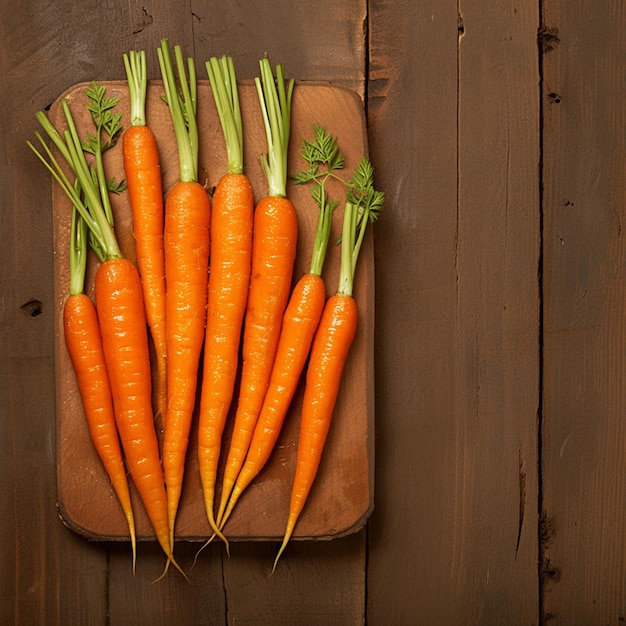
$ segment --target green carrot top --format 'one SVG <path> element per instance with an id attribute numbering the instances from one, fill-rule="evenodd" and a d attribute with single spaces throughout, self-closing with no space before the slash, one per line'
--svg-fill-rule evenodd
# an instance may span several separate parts
<path id="1" fill-rule="evenodd" d="M 269 60 L 265 58 L 260 61 L 261 78 L 257 77 L 255 81 L 264 122 L 268 151 L 260 157 L 268 183 L 269 188 L 268 195 L 274 197 L 286 197 L 288 147 L 290 132 L 292 95 L 295 82 L 292 78 L 285 87 L 284 66 L 280 64 L 276 66 L 276 81 L 274 78 Z"/>
<path id="2" fill-rule="evenodd" d="M 359 254 L 368 223 L 375 221 L 384 207 L 384 192 L 376 191 L 373 186 L 373 167 L 367 157 L 362 157 L 353 175 L 345 203 L 341 239 L 341 253 L 340 270 L 337 294 L 352 296 L 355 272 Z"/>
<path id="3" fill-rule="evenodd" d="M 239 174 L 243 173 L 243 137 L 242 122 L 236 78 L 232 58 L 227 56 L 223 56 L 219 59 L 213 56 L 206 64 L 206 68 L 209 78 L 219 118 L 226 142 L 229 173 Z"/>
<path id="4" fill-rule="evenodd" d="M 112 112 L 119 99 L 106 97 L 106 88 L 99 86 L 94 82 L 86 91 L 89 101 L 88 108 L 96 129 L 95 135 L 88 135 L 87 141 L 81 141 L 67 99 L 62 99 L 61 104 L 67 127 L 62 134 L 52 124 L 43 111 L 37 111 L 36 117 L 43 129 L 68 165 L 76 178 L 74 184 L 69 180 L 62 167 L 39 132 L 35 133 L 42 150 L 37 149 L 31 142 L 27 142 L 29 146 L 59 184 L 89 230 L 90 243 L 101 259 L 118 258 L 122 256 L 113 227 L 113 217 L 108 193 L 121 191 L 125 187 L 124 183 L 117 184 L 106 179 L 102 157 L 104 151 L 112 146 L 121 130 L 121 114 Z M 92 153 L 95 158 L 95 166 L 87 162 L 86 153 Z"/>
<path id="5" fill-rule="evenodd" d="M 314 126 L 314 140 L 303 140 L 302 156 L 309 168 L 294 174 L 294 184 L 302 184 L 313 182 L 312 191 L 312 196 L 320 211 L 313 243 L 310 268 L 309 272 L 314 275 L 321 276 L 331 231 L 333 213 L 339 201 L 330 199 L 326 187 L 326 183 L 329 178 L 335 178 L 345 182 L 334 173 L 338 170 L 344 169 L 345 157 L 339 150 L 336 139 L 322 127 Z"/>
<path id="6" fill-rule="evenodd" d="M 127 54 L 123 54 L 123 59 L 127 77 L 129 90 L 130 108 L 130 122 L 132 126 L 146 126 L 146 105 L 147 83 L 146 56 L 145 51 L 131 51 Z"/>
<path id="7" fill-rule="evenodd" d="M 194 63 L 192 58 L 187 58 L 187 70 L 185 64 L 180 46 L 174 46 L 174 50 L 180 93 L 179 93 L 169 46 L 167 39 L 162 39 L 160 47 L 157 51 L 159 63 L 165 90 L 165 99 L 168 104 L 174 127 L 179 155 L 180 173 L 180 180 L 184 182 L 198 182 L 198 133 L 196 117 L 197 97 L 197 83 Z"/>

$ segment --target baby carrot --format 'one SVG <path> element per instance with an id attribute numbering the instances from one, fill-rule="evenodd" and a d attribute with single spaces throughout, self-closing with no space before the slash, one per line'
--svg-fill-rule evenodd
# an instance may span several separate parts
<path id="1" fill-rule="evenodd" d="M 136 564 L 136 536 L 134 516 L 125 465 L 116 424 L 110 383 L 106 368 L 99 323 L 94 302 L 83 292 L 87 251 L 87 227 L 74 207 L 70 235 L 70 292 L 63 309 L 64 336 L 69 356 L 73 365 L 91 439 L 95 449 L 110 479 L 125 516 L 129 531 L 133 555 L 133 572 Z"/>
<path id="2" fill-rule="evenodd" d="M 132 52 L 123 55 L 128 82 L 130 101 L 130 126 L 124 132 L 122 138 L 123 163 L 133 219 L 133 227 L 137 259 L 142 285 L 147 319 L 155 349 L 156 364 L 155 397 L 155 417 L 164 420 L 167 400 L 166 375 L 165 299 L 165 277 L 163 239 L 164 208 L 160 160 L 156 137 L 146 122 L 146 99 L 147 87 L 146 56 L 144 51 Z"/>
<path id="3" fill-rule="evenodd" d="M 256 422 L 267 390 L 278 342 L 282 319 L 292 287 L 293 269 L 296 253 L 298 224 L 296 212 L 286 192 L 288 150 L 291 116 L 291 102 L 294 83 L 292 78 L 285 87 L 284 67 L 278 64 L 276 81 L 267 58 L 260 61 L 261 75 L 255 82 L 263 116 L 268 148 L 268 152 L 262 156 L 262 163 L 268 182 L 268 194 L 260 200 L 255 209 L 253 231 L 251 280 L 244 326 L 243 343 L 243 363 L 240 389 L 232 436 L 225 467 L 218 517 L 223 513 L 237 476 L 244 462 Z"/>
<path id="4" fill-rule="evenodd" d="M 206 190 L 198 181 L 198 136 L 196 116 L 196 78 L 193 59 L 187 58 L 188 77 L 180 46 L 174 46 L 176 65 L 182 97 L 179 96 L 168 41 L 164 38 L 158 51 L 158 56 L 166 97 L 174 127 L 179 154 L 179 180 L 168 193 L 166 199 L 164 235 L 166 281 L 166 324 L 168 403 L 164 429 L 162 461 L 167 493 L 167 503 L 171 549 L 173 550 L 175 535 L 175 523 L 182 490 L 189 436 L 195 404 L 200 357 L 203 344 L 207 303 L 210 212 L 210 202 Z"/>
<path id="5" fill-rule="evenodd" d="M 97 131 L 93 144 L 96 163 L 95 172 L 87 163 L 84 152 L 84 143 L 80 140 L 67 99 L 61 102 L 68 128 L 61 136 L 42 111 L 37 113 L 37 118 L 76 176 L 81 190 L 85 197 L 84 203 L 71 194 L 71 186 L 49 150 L 47 155 L 53 164 L 49 168 L 60 183 L 90 230 L 92 247 L 105 259 L 96 270 L 95 285 L 96 305 L 100 326 L 105 362 L 111 385 L 116 422 L 128 468 L 158 540 L 168 559 L 184 574 L 174 559 L 170 549 L 165 488 L 160 462 L 157 436 L 153 424 L 152 393 L 147 329 L 141 284 L 138 271 L 132 262 L 122 256 L 112 224 L 112 214 L 103 164 L 101 135 L 105 127 L 110 134 L 119 130 L 119 117 L 110 115 L 115 99 L 104 98 L 105 89 L 94 85 L 87 93 L 92 101 L 90 108 Z"/>
<path id="6" fill-rule="evenodd" d="M 241 331 L 246 305 L 250 279 L 254 197 L 249 179 L 243 172 L 243 135 L 236 80 L 232 59 L 228 57 L 217 58 L 213 57 L 205 64 L 211 85 L 226 143 L 228 167 L 216 186 L 212 205 L 209 292 L 202 384 L 198 424 L 199 459 L 204 501 L 209 523 L 214 533 L 221 536 L 214 519 L 213 507 L 215 483 L 222 434 L 232 399 L 237 371 Z"/>
<path id="7" fill-rule="evenodd" d="M 332 217 L 337 202 L 328 198 L 325 182 L 335 170 L 342 168 L 345 160 L 337 147 L 336 140 L 321 128 L 315 128 L 316 137 L 314 142 L 305 141 L 302 156 L 308 165 L 308 169 L 295 175 L 294 179 L 297 184 L 314 181 L 312 196 L 319 207 L 318 223 L 313 243 L 309 271 L 300 278 L 293 290 L 283 318 L 279 341 L 267 391 L 244 463 L 238 475 L 227 505 L 219 520 L 220 530 L 224 526 L 242 493 L 266 464 L 275 446 L 310 350 L 312 340 L 326 300 L 326 286 L 321 276 L 331 231 Z M 319 172 L 320 166 L 324 168 L 324 172 Z"/>
<path id="8" fill-rule="evenodd" d="M 354 184 L 349 193 L 344 209 L 341 246 L 341 258 L 338 290 L 326 303 L 313 342 L 307 371 L 300 426 L 295 475 L 293 482 L 288 516 L 284 538 L 274 562 L 274 569 L 290 538 L 307 499 L 316 476 L 330 426 L 346 360 L 356 332 L 358 314 L 356 302 L 353 297 L 353 284 L 357 260 L 368 222 L 375 220 L 382 209 L 384 194 L 373 190 L 373 169 L 367 159 L 362 158 L 353 177 Z"/>

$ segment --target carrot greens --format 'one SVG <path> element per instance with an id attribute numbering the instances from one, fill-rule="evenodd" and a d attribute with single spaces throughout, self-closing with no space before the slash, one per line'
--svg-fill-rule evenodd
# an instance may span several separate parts
<path id="1" fill-rule="evenodd" d="M 373 176 L 374 170 L 368 158 L 362 157 L 351 179 L 345 205 L 342 231 L 340 273 L 339 278 L 338 293 L 343 295 L 352 296 L 355 271 L 359 254 L 368 223 L 376 221 L 384 205 L 384 192 L 375 190 L 373 184 Z"/>
<path id="2" fill-rule="evenodd" d="M 174 54 L 179 80 L 177 84 L 170 52 L 168 40 L 163 39 L 157 53 L 164 84 L 166 102 L 170 109 L 179 153 L 180 173 L 180 181 L 187 182 L 196 182 L 198 178 L 198 131 L 196 118 L 197 98 L 197 82 L 194 61 L 190 56 L 185 64 L 180 45 L 174 45 Z"/>
<path id="3" fill-rule="evenodd" d="M 243 173 L 243 132 L 236 77 L 232 57 L 223 56 L 219 58 L 213 57 L 206 62 L 206 68 L 212 89 L 219 118 L 226 142 L 228 169 L 229 173 L 238 174 Z"/>
<path id="4" fill-rule="evenodd" d="M 147 91 L 147 73 L 146 56 L 145 51 L 131 51 L 123 54 L 123 60 L 127 77 L 129 93 L 130 107 L 130 122 L 131 126 L 146 126 L 146 121 L 145 106 Z"/>
<path id="5" fill-rule="evenodd" d="M 289 142 L 291 121 L 291 102 L 295 82 L 292 78 L 285 86 L 284 65 L 279 63 L 276 67 L 276 81 L 268 59 L 264 58 L 260 62 L 261 76 L 254 78 L 264 121 L 268 151 L 261 156 L 261 162 L 269 184 L 269 196 L 276 197 L 286 197 L 288 143 Z"/>
<path id="6" fill-rule="evenodd" d="M 113 227 L 113 217 L 108 193 L 124 191 L 125 183 L 107 180 L 101 155 L 115 144 L 115 140 L 122 129 L 120 114 L 111 112 L 120 99 L 105 97 L 106 88 L 98 85 L 94 82 L 85 92 L 89 100 L 88 107 L 96 129 L 96 135 L 89 135 L 86 141 L 80 139 L 72 113 L 66 98 L 60 102 L 67 127 L 62 134 L 56 129 L 43 111 L 36 112 L 36 117 L 45 132 L 75 175 L 77 184 L 73 184 L 40 133 L 35 133 L 42 149 L 36 148 L 29 140 L 28 145 L 51 173 L 88 227 L 90 242 L 101 258 L 118 258 L 122 256 Z M 87 161 L 86 154 L 92 154 L 95 158 L 95 166 Z M 106 133 L 106 140 L 102 141 L 102 132 Z"/>
<path id="7" fill-rule="evenodd" d="M 302 156 L 309 168 L 296 173 L 294 177 L 294 183 L 300 185 L 313 182 L 311 194 L 320 210 L 314 238 L 310 269 L 310 274 L 321 275 L 331 231 L 333 213 L 338 205 L 338 200 L 330 200 L 326 187 L 327 180 L 332 177 L 339 179 L 335 172 L 344 168 L 345 158 L 338 148 L 337 139 L 326 131 L 323 127 L 315 126 L 314 131 L 315 136 L 314 140 L 303 140 Z"/>

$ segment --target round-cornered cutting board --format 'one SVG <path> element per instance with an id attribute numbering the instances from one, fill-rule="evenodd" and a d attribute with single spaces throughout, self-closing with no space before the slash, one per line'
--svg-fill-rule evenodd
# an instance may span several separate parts
<path id="1" fill-rule="evenodd" d="M 373 507 L 374 380 L 373 369 L 374 273 L 371 228 L 360 256 L 354 290 L 360 313 L 357 335 L 347 361 L 331 429 L 315 485 L 294 534 L 294 539 L 330 539 L 355 532 L 363 526 Z M 52 184 L 54 246 L 57 457 L 58 509 L 63 522 L 74 531 L 92 540 L 128 540 L 126 523 L 109 482 L 90 441 L 74 373 L 63 341 L 62 310 L 69 288 L 69 238 L 71 206 L 56 183 Z M 277 540 L 283 537 L 295 461 L 303 384 L 301 380 L 275 451 L 267 466 L 245 492 L 223 531 L 230 540 Z M 345 175 L 350 176 L 360 157 L 367 154 L 367 132 L 361 100 L 356 93 L 327 84 L 297 83 L 293 94 L 292 125 L 288 170 L 291 175 L 306 166 L 300 155 L 303 139 L 313 139 L 313 126 L 320 125 L 335 136 L 346 159 Z M 226 170 L 227 158 L 223 136 L 208 81 L 198 81 L 199 168 L 201 181 L 210 193 Z M 268 191 L 259 156 L 268 149 L 257 94 L 252 81 L 242 81 L 239 88 L 244 130 L 245 167 L 258 201 Z M 203 503 L 196 454 L 196 439 L 192 426 L 184 484 L 175 534 L 179 540 L 202 541 L 210 535 Z M 158 138 L 165 194 L 178 178 L 178 155 L 171 121 L 160 81 L 153 81 L 148 86 L 147 119 Z M 310 195 L 310 186 L 296 186 L 289 182 L 288 192 L 296 207 L 299 220 L 298 252 L 294 274 L 294 282 L 308 269 L 318 210 Z M 68 100 L 82 138 L 94 129 L 86 107 L 85 84 L 77 84 L 60 96 L 50 109 L 50 118 L 59 129 L 65 127 L 60 105 L 62 97 Z M 133 224 L 126 192 L 113 197 L 116 232 L 124 254 L 134 260 Z M 340 232 L 343 201 L 334 214 L 334 227 L 324 272 L 329 296 L 337 288 L 339 246 L 334 245 Z M 125 82 L 99 82 L 107 88 L 107 95 L 119 97 L 118 111 L 123 112 L 122 125 L 128 128 L 128 90 Z M 120 142 L 105 154 L 106 176 L 119 180 L 124 178 Z M 148 540 L 154 537 L 143 508 L 131 484 L 139 540 Z M 88 267 L 87 292 L 93 296 L 93 280 L 96 264 L 93 256 Z M 236 389 L 222 448 L 227 449 L 237 393 Z M 341 186 L 328 187 L 339 201 L 346 196 Z"/>

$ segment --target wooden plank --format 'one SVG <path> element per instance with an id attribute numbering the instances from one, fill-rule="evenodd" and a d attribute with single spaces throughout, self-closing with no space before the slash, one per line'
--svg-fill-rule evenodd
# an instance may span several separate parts
<path id="1" fill-rule="evenodd" d="M 11 436 L 3 439 L 0 469 L 9 478 L 3 509 L 6 520 L 0 540 L 0 553 L 6 556 L 0 578 L 0 612 L 5 618 L 13 615 L 16 623 L 42 624 L 49 623 L 67 623 L 65 616 L 73 616 L 74 623 L 100 623 L 96 615 L 105 615 L 105 596 L 97 591 L 103 589 L 107 574 L 106 555 L 85 545 L 84 541 L 60 525 L 57 510 L 53 466 L 53 440 L 41 441 L 38 431 L 42 428 L 42 407 L 54 402 L 53 382 L 48 375 L 52 369 L 52 357 L 10 358 L 2 377 L 13 410 L 2 411 L 3 419 Z M 74 603 L 74 595 L 79 587 L 85 592 L 94 594 L 92 603 Z M 48 324 L 40 324 L 40 330 L 31 329 L 32 334 L 40 334 Z M 82 570 L 83 576 L 75 576 Z"/>
<path id="2" fill-rule="evenodd" d="M 490 3 L 406 2 L 392 5 L 375 2 L 370 20 L 371 53 L 368 116 L 372 154 L 382 188 L 392 189 L 391 202 L 375 233 L 377 274 L 386 278 L 377 282 L 377 378 L 386 382 L 377 393 L 377 505 L 370 523 L 367 617 L 373 623 L 537 623 L 536 534 L 536 417 L 538 406 L 538 191 L 539 133 L 535 3 L 525 2 L 514 6 Z M 401 155 L 402 166 L 392 156 Z"/>
<path id="3" fill-rule="evenodd" d="M 230 624 L 269 624 L 277 626 L 314 626 L 319 624 L 334 626 L 365 624 L 365 569 L 362 564 L 365 553 L 365 531 L 331 541 L 309 542 L 295 542 L 289 546 L 279 562 L 274 574 L 270 575 L 271 567 L 276 554 L 277 545 L 266 543 L 233 545 L 231 558 L 224 562 L 224 581 L 228 590 L 229 610 L 228 620 Z"/>
<path id="4" fill-rule="evenodd" d="M 190 4 L 193 24 L 195 55 L 198 60 L 207 59 L 212 55 L 230 54 L 233 58 L 240 78 L 252 78 L 258 74 L 258 60 L 267 55 L 272 63 L 285 63 L 287 75 L 303 80 L 332 81 L 333 84 L 353 90 L 362 95 L 365 87 L 365 25 L 367 17 L 367 3 L 363 0 L 353 0 L 341 2 L 334 0 L 321 0 L 313 6 L 286 0 L 272 0 L 260 4 L 252 0 L 237 2 L 207 2 L 196 0 Z"/>
<path id="5" fill-rule="evenodd" d="M 624 407 L 626 400 L 624 346 L 625 334 L 626 260 L 622 225 L 625 217 L 624 148 L 626 86 L 623 80 L 626 14 L 623 2 L 596 3 L 589 0 L 573 4 L 552 0 L 544 3 L 542 20 L 544 136 L 544 322 L 543 485 L 542 601 L 543 618 L 557 624 L 622 623 L 626 614 L 626 564 L 623 547 L 626 530 L 626 459 L 624 455 Z"/>
<path id="6" fill-rule="evenodd" d="M 537 413 L 539 405 L 539 294 L 537 280 L 540 253 L 539 212 L 539 102 L 536 30 L 538 16 L 536 3 L 530 1 L 514 5 L 488 5 L 476 9 L 469 1 L 460 5 L 462 28 L 459 50 L 459 179 L 457 269 L 458 283 L 459 357 L 457 363 L 459 379 L 464 381 L 457 397 L 457 415 L 463 423 L 459 450 L 465 474 L 458 489 L 462 526 L 455 539 L 469 545 L 460 563 L 463 580 L 475 575 L 480 591 L 474 609 L 484 622 L 531 624 L 538 620 L 536 563 L 537 545 Z M 477 592 L 475 582 L 466 589 L 472 598 Z M 473 557 L 476 545 L 482 551 L 478 561 Z"/>
<path id="7" fill-rule="evenodd" d="M 144 624 L 168 626 L 185 626 L 189 624 L 224 624 L 227 612 L 225 588 L 223 583 L 221 566 L 222 546 L 215 544 L 206 548 L 194 564 L 194 559 L 199 545 L 181 541 L 176 548 L 177 559 L 189 574 L 189 582 L 176 572 L 172 572 L 157 583 L 155 579 L 162 573 L 165 563 L 162 551 L 156 542 L 141 542 L 138 548 L 137 575 L 129 576 L 128 548 L 126 544 L 118 542 L 110 545 L 109 586 L 107 593 L 108 619 L 110 624 Z"/>

